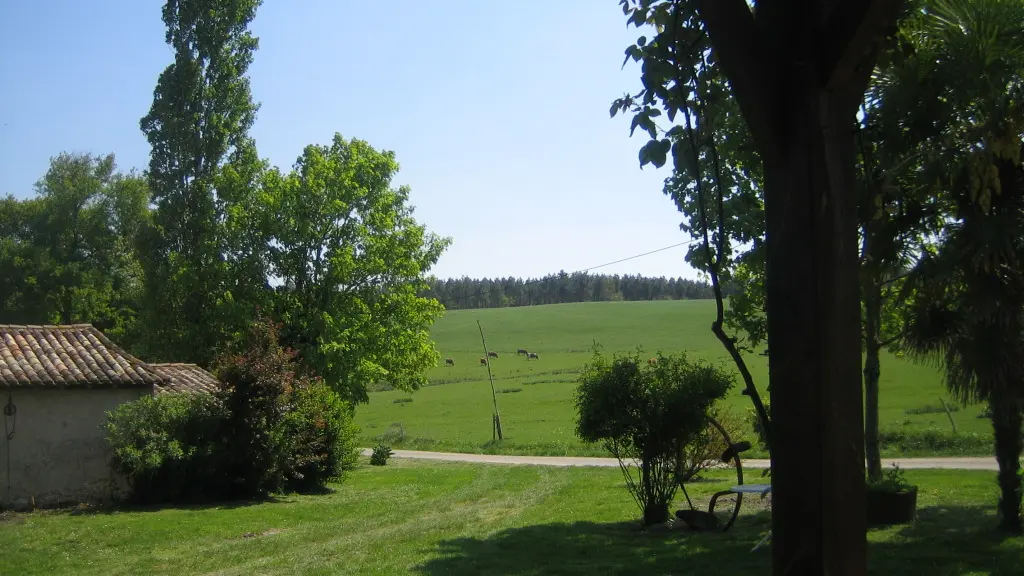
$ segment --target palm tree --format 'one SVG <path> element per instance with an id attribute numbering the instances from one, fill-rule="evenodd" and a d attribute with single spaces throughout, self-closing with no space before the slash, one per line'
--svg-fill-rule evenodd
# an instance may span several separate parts
<path id="1" fill-rule="evenodd" d="M 937 358 L 943 365 L 947 387 L 963 402 L 983 401 L 991 405 L 1000 490 L 1000 527 L 1015 532 L 1021 532 L 1021 480 L 1018 474 L 1022 444 L 1022 407 L 1024 403 L 1024 173 L 1021 163 L 1024 144 L 1024 5 L 1019 0 L 931 0 L 902 27 L 916 53 L 914 57 L 929 64 L 933 102 L 944 111 L 938 137 L 930 142 L 932 154 L 919 167 L 920 180 L 935 179 L 934 186 L 949 208 L 949 220 L 934 248 L 919 261 L 907 284 L 909 297 L 904 335 L 904 345 L 919 356 Z"/>

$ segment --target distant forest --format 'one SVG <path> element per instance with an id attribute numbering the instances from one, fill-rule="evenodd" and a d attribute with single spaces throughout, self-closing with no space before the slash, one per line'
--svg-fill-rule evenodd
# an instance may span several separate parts
<path id="1" fill-rule="evenodd" d="M 569 273 L 563 272 L 536 279 L 504 278 L 488 279 L 476 279 L 465 277 L 458 279 L 428 278 L 429 288 L 421 295 L 436 298 L 448 309 L 463 309 L 492 308 L 595 301 L 633 301 L 707 299 L 715 298 L 711 286 L 706 283 L 682 278 L 648 277 L 636 275 L 595 275 L 584 273 Z"/>

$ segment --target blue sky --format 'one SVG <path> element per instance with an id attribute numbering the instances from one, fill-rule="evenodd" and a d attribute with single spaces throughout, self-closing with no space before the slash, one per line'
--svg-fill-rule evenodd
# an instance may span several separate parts
<path id="1" fill-rule="evenodd" d="M 262 105 L 252 133 L 262 156 L 279 166 L 290 167 L 305 144 L 328 143 L 335 131 L 396 152 L 401 168 L 395 183 L 410 185 L 417 218 L 435 232 L 455 240 L 433 271 L 437 276 L 533 276 L 585 268 L 689 240 L 678 228 L 681 216 L 660 189 L 669 168 L 640 170 L 636 155 L 643 138 L 628 138 L 628 118 L 608 119 L 610 101 L 639 85 L 639 66 L 631 64 L 620 70 L 625 46 L 638 36 L 613 0 L 521 0 L 514 2 L 471 0 L 396 0 L 386 3 L 327 0 L 266 0 L 251 27 L 261 43 L 250 71 L 254 98 Z M 115 153 L 120 169 L 145 169 L 149 148 L 137 124 L 148 109 L 157 76 L 173 57 L 165 42 L 160 0 L 7 0 L 0 5 L 0 194 L 27 197 L 47 167 L 48 159 L 62 151 Z M 603 268 L 601 272 L 696 277 L 684 261 L 685 246 Z"/>

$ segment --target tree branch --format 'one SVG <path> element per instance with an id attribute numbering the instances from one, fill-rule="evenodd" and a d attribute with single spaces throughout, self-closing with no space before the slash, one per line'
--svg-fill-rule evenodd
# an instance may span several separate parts
<path id="1" fill-rule="evenodd" d="M 821 61 L 821 73 L 829 91 L 839 91 L 848 85 L 860 97 L 866 89 L 876 53 L 887 30 L 895 25 L 903 0 L 845 0 L 837 3 L 821 31 L 821 45 L 823 49 Z"/>
<path id="2" fill-rule="evenodd" d="M 773 117 L 771 104 L 774 93 L 771 84 L 771 72 L 766 69 L 765 62 L 760 53 L 765 47 L 753 14 L 744 0 L 697 0 L 698 12 L 704 23 L 712 45 L 727 77 L 753 137 L 761 150 L 773 150 L 777 142 L 777 131 Z"/>
<path id="3" fill-rule="evenodd" d="M 883 287 L 896 282 L 909 276 L 912 273 L 909 271 L 887 278 L 880 280 L 880 286 L 884 286 Z"/>

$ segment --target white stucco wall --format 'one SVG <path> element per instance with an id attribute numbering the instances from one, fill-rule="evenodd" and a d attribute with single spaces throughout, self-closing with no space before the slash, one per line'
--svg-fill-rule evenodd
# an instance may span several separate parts
<path id="1" fill-rule="evenodd" d="M 15 389 L 9 392 L 17 409 L 15 418 L 0 416 L 6 427 L 0 435 L 0 505 L 7 507 L 20 507 L 32 502 L 38 507 L 48 507 L 83 502 L 97 503 L 115 500 L 123 496 L 125 481 L 114 474 L 110 466 L 110 449 L 101 426 L 105 419 L 105 413 L 121 404 L 152 392 L 143 388 L 116 388 L 112 389 Z M 0 389 L 0 406 L 7 405 L 8 391 Z M 14 437 L 8 442 L 6 433 L 14 425 Z M 10 451 L 10 474 L 8 478 L 8 447 Z"/>

